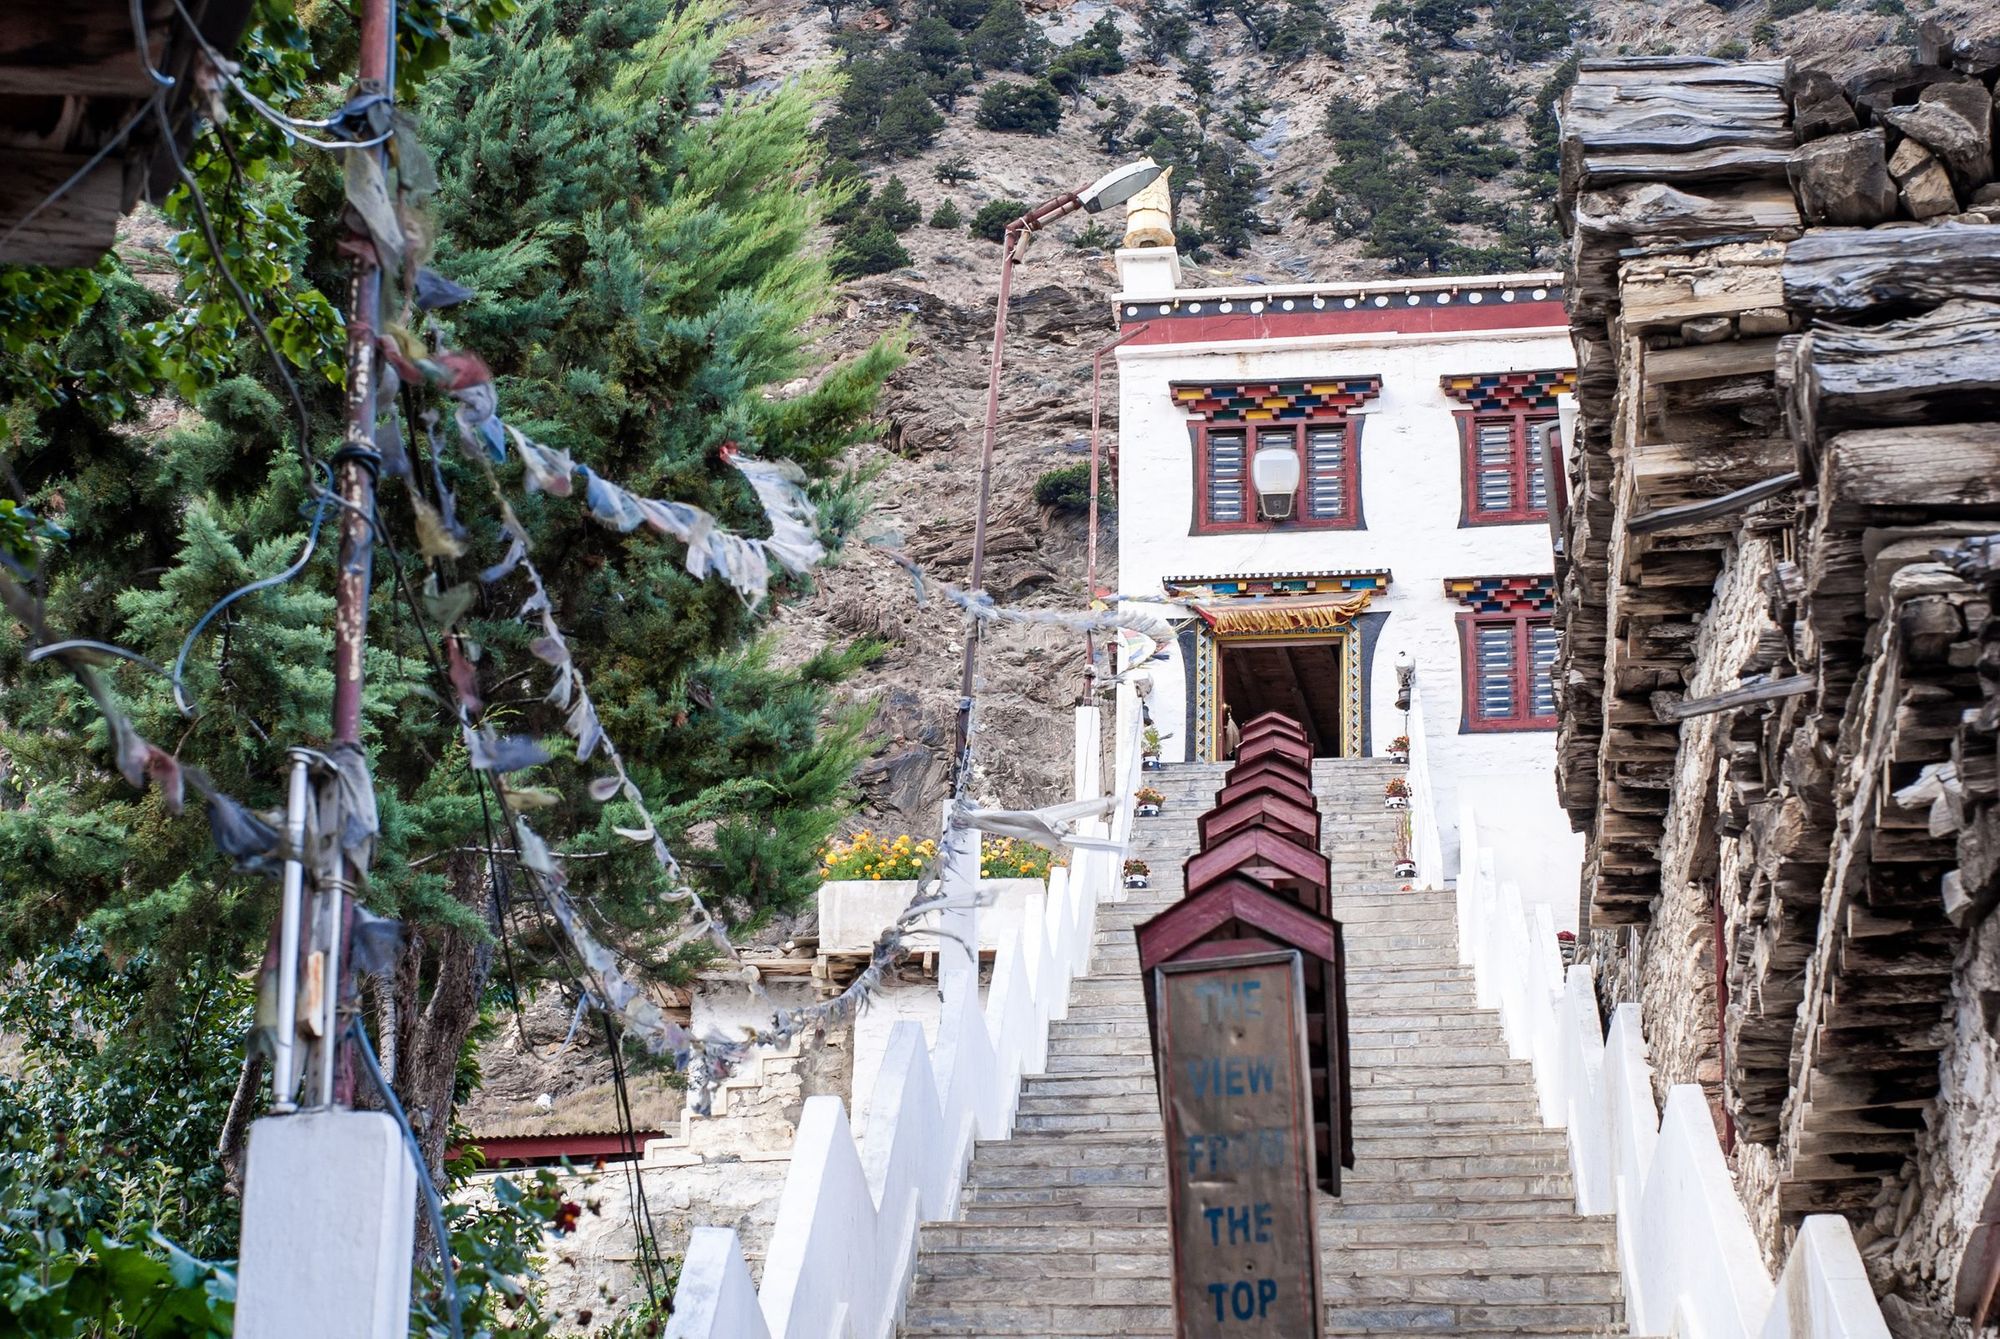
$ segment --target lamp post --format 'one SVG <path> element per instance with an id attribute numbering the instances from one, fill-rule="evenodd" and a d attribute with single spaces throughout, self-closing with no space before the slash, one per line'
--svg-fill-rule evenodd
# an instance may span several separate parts
<path id="1" fill-rule="evenodd" d="M 992 469 L 996 443 L 999 390 L 1013 267 L 1034 232 L 1076 211 L 1094 213 L 1125 202 L 1160 176 L 1165 170 L 1148 157 L 1112 170 L 1080 192 L 1065 192 L 1041 203 L 1006 225 L 983 432 L 979 488 L 968 589 L 976 593 L 982 588 Z M 954 745 L 954 795 L 964 794 L 971 781 L 970 731 L 977 654 L 982 628 L 976 619 L 968 629 L 964 651 L 959 710 Z"/>

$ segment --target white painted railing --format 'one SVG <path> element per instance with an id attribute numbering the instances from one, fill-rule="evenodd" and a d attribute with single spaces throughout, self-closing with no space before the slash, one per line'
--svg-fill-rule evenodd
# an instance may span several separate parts
<path id="1" fill-rule="evenodd" d="M 1427 736 L 1420 693 L 1413 674 L 1409 689 L 1409 707 L 1405 714 L 1409 748 L 1406 779 L 1410 789 L 1411 857 L 1417 864 L 1416 887 L 1434 889 L 1444 887 L 1446 873 L 1428 757 Z"/>
<path id="2" fill-rule="evenodd" d="M 1664 1116 L 1655 1108 L 1638 1004 L 1618 1005 L 1608 1031 L 1601 1025 L 1590 967 L 1580 964 L 1563 973 L 1549 909 L 1539 904 L 1527 915 L 1516 887 L 1496 877 L 1492 856 L 1481 844 L 1474 813 L 1467 806 L 1460 820 L 1461 868 L 1457 892 L 1461 961 L 1474 967 L 1480 1004 L 1499 1008 L 1510 1055 L 1532 1060 L 1545 1126 L 1567 1130 L 1578 1212 L 1589 1215 L 1614 1214 L 1629 1334 L 1723 1339 L 1887 1339 L 1888 1334 L 1846 1220 L 1834 1214 L 1806 1217 L 1778 1283 L 1773 1285 L 1731 1178 L 1704 1094 L 1698 1085 L 1676 1085 L 1669 1091 Z"/>
<path id="3" fill-rule="evenodd" d="M 1010 1133 L 1021 1074 L 1039 1072 L 1046 1058 L 1048 1024 L 1066 1015 L 1071 977 L 1088 970 L 1098 903 L 1120 886 L 1121 858 L 1109 851 L 1077 851 L 1068 869 L 1052 870 L 1046 895 L 1031 896 L 1017 932 L 999 947 L 985 1003 L 978 998 L 977 975 L 962 946 L 978 943 L 976 899 L 959 897 L 941 919 L 950 938 L 940 948 L 941 1015 L 933 1047 L 914 1021 L 896 1023 L 867 1107 L 869 1120 L 857 1146 L 841 1099 L 824 1095 L 806 1099 L 759 1290 L 755 1287 L 733 1230 L 697 1227 L 684 1255 L 668 1339 L 884 1339 L 893 1333 L 907 1296 L 921 1223 L 954 1217 L 975 1138 L 1002 1139 Z M 1077 798 L 1102 795 L 1098 708 L 1078 707 L 1075 716 Z M 975 833 L 945 875 L 947 890 L 974 887 L 979 866 Z M 1111 834 L 1120 837 L 1129 829 L 1132 785 L 1121 771 Z M 1119 753 L 1137 767 L 1137 734 Z"/>

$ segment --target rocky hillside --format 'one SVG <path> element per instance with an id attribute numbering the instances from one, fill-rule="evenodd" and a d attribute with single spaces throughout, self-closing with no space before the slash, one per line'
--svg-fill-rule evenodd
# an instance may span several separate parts
<path id="1" fill-rule="evenodd" d="M 1558 0 L 1028 0 L 886 0 L 872 8 L 841 0 L 752 0 L 739 77 L 750 88 L 834 65 L 848 80 L 823 133 L 868 196 L 826 232 L 853 276 L 823 338 L 832 353 L 904 327 L 914 354 L 886 402 L 886 433 L 857 463 L 878 471 L 873 531 L 953 581 L 966 576 L 999 248 L 968 229 L 994 201 L 1039 202 L 1144 151 L 1172 164 L 1184 259 L 1210 281 L 1278 283 L 1411 272 L 1560 268 L 1559 242 L 1548 216 L 1554 104 L 1579 54 L 1618 52 L 1780 56 L 1840 70 L 1887 57 L 1932 16 L 1965 30 L 1979 20 L 1980 0 L 1604 0 L 1576 6 Z M 1112 334 L 1107 301 L 1122 218 L 1074 219 L 1053 227 L 1017 270 L 989 553 L 992 589 L 999 597 L 1073 608 L 1084 604 L 1082 521 L 1037 506 L 1033 487 L 1046 471 L 1087 460 L 1091 352 Z M 860 545 L 783 622 L 791 646 L 865 634 L 886 637 L 893 650 L 858 689 L 880 703 L 879 749 L 867 775 L 868 820 L 901 831 L 934 825 L 962 648 L 959 625 L 936 606 L 918 608 L 908 578 Z M 990 800 L 1045 801 L 1066 783 L 1068 734 L 1052 725 L 1083 683 L 1077 639 L 1041 631 L 1000 633 L 984 662 L 985 728 L 980 784 Z M 1114 516 L 1104 531 L 1102 585 L 1116 586 Z M 1115 441 L 1115 374 L 1105 377 L 1106 442 Z"/>

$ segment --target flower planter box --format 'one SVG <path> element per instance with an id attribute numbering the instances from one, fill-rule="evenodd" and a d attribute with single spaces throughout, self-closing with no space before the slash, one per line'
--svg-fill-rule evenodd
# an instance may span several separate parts
<path id="1" fill-rule="evenodd" d="M 1158 804 L 1142 804 L 1137 805 L 1135 811 L 1137 817 L 1144 818 L 1158 817 L 1162 811 L 1162 806 Z"/>
<path id="2" fill-rule="evenodd" d="M 1391 750 L 1387 755 L 1390 761 L 1394 763 L 1407 765 L 1409 761 L 1409 753 L 1405 750 Z"/>
<path id="3" fill-rule="evenodd" d="M 916 880 L 839 880 L 822 883 L 818 896 L 821 958 L 831 954 L 863 954 L 871 951 L 880 933 L 899 918 L 918 890 Z M 978 880 L 982 903 L 978 911 L 979 948 L 984 952 L 996 950 L 1022 921 L 1028 897 L 1046 891 L 1046 880 L 1029 878 L 991 878 Z M 935 950 L 939 942 L 934 934 L 919 934 L 913 945 L 919 952 Z M 937 911 L 924 916 L 918 931 L 936 929 Z"/>
<path id="4" fill-rule="evenodd" d="M 1137 874 L 1128 874 L 1123 877 L 1123 886 L 1128 889 L 1146 889 L 1150 887 L 1149 876 Z"/>
<path id="5" fill-rule="evenodd" d="M 1396 862 L 1394 869 L 1394 877 L 1401 879 L 1408 879 L 1416 877 L 1418 868 L 1416 862 L 1412 860 L 1403 860 Z"/>
<path id="6" fill-rule="evenodd" d="M 1142 756 L 1142 769 L 1148 771 L 1161 770 L 1166 766 L 1159 755 L 1147 754 Z"/>
<path id="7" fill-rule="evenodd" d="M 1407 810 L 1409 806 L 1409 797 L 1405 795 L 1386 795 L 1384 800 L 1385 808 L 1389 810 Z"/>

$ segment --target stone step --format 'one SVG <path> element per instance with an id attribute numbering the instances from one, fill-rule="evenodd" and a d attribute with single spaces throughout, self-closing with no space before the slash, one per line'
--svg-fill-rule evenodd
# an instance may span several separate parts
<path id="1" fill-rule="evenodd" d="M 1588 1336 L 1619 1320 L 1614 1308 L 1599 1304 L 1397 1304 L 1350 1306 L 1332 1302 L 1327 1309 L 1327 1334 L 1448 1334 L 1458 1336 Z M 1158 1303 L 1044 1304 L 1034 1302 L 963 1307 L 912 1304 L 905 1313 L 901 1334 L 912 1336 L 954 1335 L 965 1336 L 1144 1336 L 1173 1334 L 1172 1307 L 1164 1300 Z"/>
<path id="2" fill-rule="evenodd" d="M 1408 1303 L 1479 1304 L 1529 1320 L 1546 1319 L 1559 1312 L 1572 1321 L 1612 1320 L 1618 1303 L 1618 1276 L 1600 1272 L 1570 1273 L 1574 1265 L 1556 1264 L 1511 1269 L 1497 1266 L 1479 1267 L 1476 1275 L 1463 1272 L 1464 1267 L 1429 1272 L 1411 1269 L 1399 1259 L 1403 1253 L 1393 1250 L 1361 1253 L 1350 1272 L 1328 1272 L 1322 1276 L 1322 1297 L 1335 1312 L 1365 1304 L 1397 1306 Z M 1143 1270 L 1074 1274 L 930 1270 L 920 1261 L 919 1272 L 928 1305 L 947 1306 L 1019 1304 L 1023 1296 L 1021 1278 L 1034 1278 L 1033 1304 L 1052 1306 L 1101 1304 L 1108 1301 L 1171 1306 L 1171 1276 L 1164 1253 Z M 1019 1271 L 1022 1260 L 1007 1261 L 1009 1270 Z M 1344 1261 L 1330 1260 L 1329 1271 L 1340 1270 Z"/>
<path id="3" fill-rule="evenodd" d="M 1405 1206 L 1429 1200 L 1455 1206 L 1511 1201 L 1547 1201 L 1551 1212 L 1563 1212 L 1562 1206 L 1574 1204 L 1574 1187 L 1567 1170 L 1500 1172 L 1490 1174 L 1450 1173 L 1402 1179 L 1369 1180 L 1356 1173 L 1342 1175 L 1340 1203 L 1344 1205 L 1388 1204 Z M 1166 1182 L 1163 1177 L 1128 1185 L 1112 1181 L 1015 1185 L 980 1183 L 973 1188 L 967 1211 L 984 1213 L 1010 1206 L 1081 1205 L 1135 1207 L 1166 1213 Z"/>
<path id="4" fill-rule="evenodd" d="M 1529 1097 L 1514 1101 L 1473 1103 L 1424 1102 L 1356 1110 L 1357 1130 L 1373 1127 L 1408 1130 L 1413 1127 L 1480 1127 L 1525 1124 L 1536 1118 L 1536 1103 Z M 1125 1112 L 1075 1109 L 1078 1104 L 1058 1100 L 1039 1103 L 1045 1110 L 1023 1109 L 1017 1117 L 1017 1128 L 1026 1131 L 1049 1132 L 1072 1131 L 1141 1131 L 1160 1128 L 1157 1110 Z"/>

